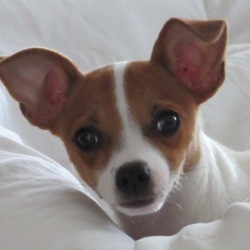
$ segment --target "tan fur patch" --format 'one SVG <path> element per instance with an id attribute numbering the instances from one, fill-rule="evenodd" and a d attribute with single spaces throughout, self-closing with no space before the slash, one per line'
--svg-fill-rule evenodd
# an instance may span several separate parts
<path id="1" fill-rule="evenodd" d="M 180 84 L 162 67 L 157 64 L 149 62 L 134 62 L 129 65 L 126 72 L 125 81 L 125 85 L 126 93 L 131 111 L 136 121 L 142 129 L 143 135 L 162 152 L 170 163 L 172 168 L 177 172 L 181 171 L 185 171 L 185 169 L 179 169 L 184 160 L 186 170 L 190 170 L 195 164 L 199 155 L 199 150 L 195 135 L 198 106 L 193 96 Z M 156 132 L 153 126 L 156 115 L 166 110 L 175 111 L 181 116 L 181 126 L 176 134 L 166 137 Z"/>
<path id="2" fill-rule="evenodd" d="M 121 132 L 121 121 L 116 106 L 116 100 L 114 90 L 114 83 L 112 67 L 108 66 L 94 71 L 84 76 L 80 76 L 76 83 L 74 88 L 58 120 L 54 129 L 54 132 L 60 136 L 64 142 L 71 159 L 81 176 L 87 183 L 93 187 L 96 185 L 99 171 L 105 166 L 118 142 Z M 101 134 L 102 140 L 100 148 L 90 152 L 86 152 L 80 149 L 74 144 L 73 139 L 74 135 L 78 129 L 87 126 L 93 126 Z"/>

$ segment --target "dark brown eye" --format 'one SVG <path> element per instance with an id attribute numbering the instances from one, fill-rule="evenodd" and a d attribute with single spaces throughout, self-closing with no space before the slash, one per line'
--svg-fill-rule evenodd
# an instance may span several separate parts
<path id="1" fill-rule="evenodd" d="M 99 133 L 92 129 L 88 128 L 80 128 L 75 134 L 73 140 L 74 142 L 80 149 L 88 151 L 96 148 L 100 145 L 101 141 L 101 137 L 99 134 Z"/>
<path id="2" fill-rule="evenodd" d="M 164 135 L 165 136 L 169 136 L 174 134 L 178 129 L 180 125 L 180 120 L 179 116 L 176 112 L 172 111 L 166 111 L 157 116 L 155 123 L 155 127 L 156 131 Z"/>

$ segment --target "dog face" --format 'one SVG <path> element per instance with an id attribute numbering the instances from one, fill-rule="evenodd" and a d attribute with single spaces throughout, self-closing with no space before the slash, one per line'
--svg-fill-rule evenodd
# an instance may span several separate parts
<path id="1" fill-rule="evenodd" d="M 151 211 L 156 211 L 161 207 L 165 200 L 168 193 L 174 188 L 174 184 L 177 180 L 179 175 L 183 170 L 186 158 L 191 156 L 191 152 L 187 152 L 191 144 L 193 133 L 196 129 L 195 119 L 197 110 L 193 97 L 187 92 L 185 98 L 179 99 L 185 90 L 176 86 L 175 79 L 166 73 L 164 69 L 154 63 L 140 62 L 134 63 L 120 63 L 113 66 L 113 74 L 114 74 L 116 106 L 120 124 L 119 135 L 115 143 L 116 146 L 98 180 L 97 187 L 98 192 L 111 204 L 115 206 L 118 210 L 129 215 L 134 215 L 147 213 Z"/>
<path id="2" fill-rule="evenodd" d="M 128 215 L 139 215 L 154 212 L 161 208 L 169 193 L 175 189 L 180 174 L 193 168 L 199 157 L 197 114 L 199 105 L 213 95 L 224 80 L 224 54 L 226 43 L 226 26 L 224 21 L 191 21 L 175 19 L 171 19 L 164 26 L 154 46 L 151 59 L 143 62 L 126 62 L 118 63 L 101 68 L 86 74 L 81 73 L 70 60 L 54 52 L 43 49 L 31 49 L 25 50 L 4 59 L 0 64 L 0 77 L 12 96 L 20 102 L 22 112 L 31 123 L 44 129 L 48 129 L 63 140 L 71 160 L 84 180 L 101 196 L 116 209 Z"/>

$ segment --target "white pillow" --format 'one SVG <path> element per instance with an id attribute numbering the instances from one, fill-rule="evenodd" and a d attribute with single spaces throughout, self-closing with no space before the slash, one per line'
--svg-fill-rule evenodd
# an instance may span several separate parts
<path id="1" fill-rule="evenodd" d="M 55 162 L 44 155 L 22 144 L 21 139 L 15 134 L 0 126 L 0 249 L 12 250 L 65 249 L 106 249 L 132 249 L 134 242 L 130 237 L 121 232 L 113 222 L 109 219 L 95 202 L 88 197 L 88 194 L 84 188 L 73 175 Z"/>

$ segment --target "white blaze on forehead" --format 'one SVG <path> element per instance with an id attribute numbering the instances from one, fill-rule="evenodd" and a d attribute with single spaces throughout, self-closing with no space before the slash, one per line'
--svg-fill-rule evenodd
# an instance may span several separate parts
<path id="1" fill-rule="evenodd" d="M 125 92 L 124 87 L 124 77 L 127 64 L 127 62 L 122 62 L 114 64 L 113 68 L 115 84 L 115 92 L 117 100 L 116 104 L 117 102 L 118 109 L 121 115 L 122 123 L 128 125 L 128 120 L 125 118 L 128 118 L 128 109 L 127 105 Z M 125 125 L 125 127 L 124 130 L 126 127 Z"/>
<path id="2" fill-rule="evenodd" d="M 126 62 L 120 62 L 115 64 L 114 63 L 113 69 L 114 73 L 115 87 L 115 92 L 117 100 L 116 103 L 117 103 L 117 107 L 121 117 L 123 129 L 122 137 L 121 139 L 125 145 L 123 146 L 127 145 L 127 143 L 131 142 L 131 139 L 135 139 L 131 133 L 131 132 L 135 132 L 135 125 L 131 116 L 128 105 L 125 90 L 124 78 L 126 69 L 126 66 L 129 64 Z"/>
<path id="3" fill-rule="evenodd" d="M 150 165 L 155 165 L 155 157 L 149 157 L 154 154 L 158 155 L 158 158 L 161 154 L 148 140 L 144 138 L 141 128 L 141 125 L 136 123 L 132 114 L 131 108 L 129 105 L 129 101 L 126 96 L 126 84 L 124 80 L 128 63 L 126 62 L 121 62 L 114 64 L 113 68 L 115 84 L 115 90 L 117 107 L 119 112 L 122 123 L 122 134 L 120 140 L 120 146 L 118 150 L 114 154 L 114 156 L 110 163 L 113 161 L 115 168 L 119 168 L 123 163 L 136 160 L 141 160 L 146 162 Z"/>
<path id="4" fill-rule="evenodd" d="M 113 71 L 115 83 L 115 90 L 116 100 L 118 111 L 120 115 L 120 118 L 122 122 L 122 134 L 120 140 L 121 146 L 118 151 L 122 154 L 121 158 L 125 161 L 142 160 L 145 158 L 145 153 L 146 149 L 152 149 L 152 145 L 147 141 L 146 142 L 144 138 L 139 124 L 136 123 L 132 114 L 132 111 L 129 105 L 129 101 L 126 96 L 126 84 L 124 80 L 128 63 L 126 62 L 120 62 L 113 65 Z M 115 152 L 116 156 L 119 156 L 118 152 Z"/>
<path id="5" fill-rule="evenodd" d="M 126 96 L 125 83 L 124 78 L 126 73 L 126 69 L 129 63 L 127 62 L 119 62 L 115 64 L 114 63 L 113 67 L 115 86 L 116 101 L 118 110 L 122 123 L 122 127 L 123 131 L 120 139 L 121 147 L 123 151 L 123 155 L 124 157 L 128 156 L 127 161 L 134 160 L 133 157 L 136 157 L 135 153 L 139 152 L 135 149 L 139 149 L 141 146 L 145 147 L 145 141 L 142 134 L 139 124 L 136 124 L 131 112 L 129 105 L 129 101 Z"/>

